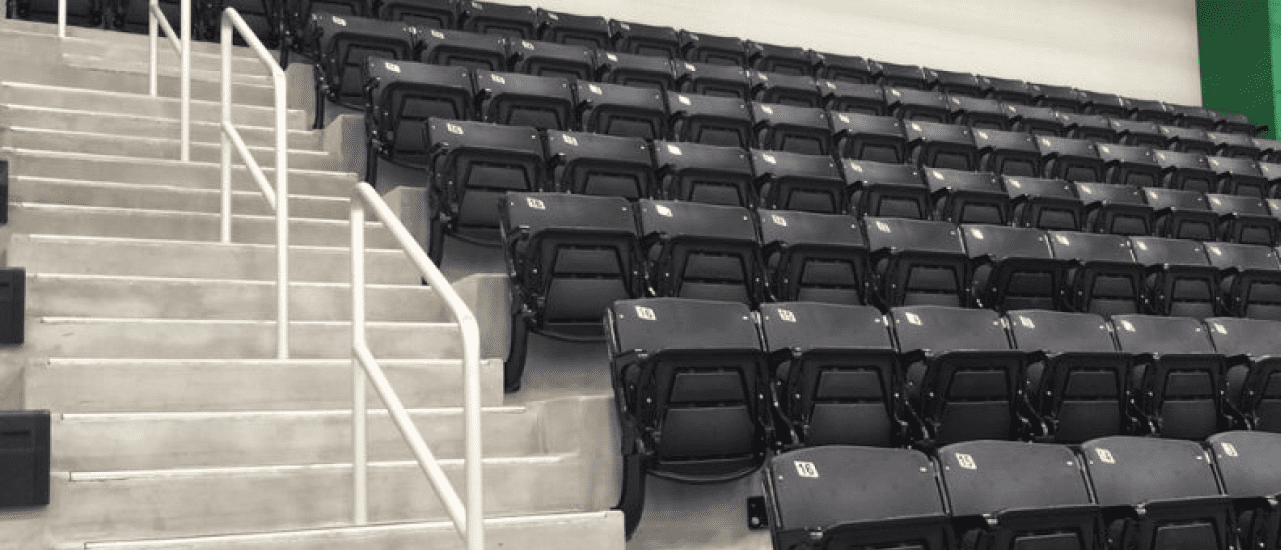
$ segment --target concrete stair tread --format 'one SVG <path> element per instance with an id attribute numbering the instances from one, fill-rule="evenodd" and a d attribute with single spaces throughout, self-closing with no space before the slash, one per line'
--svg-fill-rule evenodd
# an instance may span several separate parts
<path id="1" fill-rule="evenodd" d="M 4 144 L 18 148 L 96 154 L 111 154 L 121 157 L 138 158 L 179 159 L 181 142 L 175 129 L 172 136 L 126 136 L 80 131 L 56 130 L 28 127 L 10 126 L 0 130 L 0 137 Z M 287 160 L 289 167 L 318 170 L 338 169 L 342 161 L 327 151 L 303 149 L 287 149 Z M 221 163 L 221 143 L 193 141 L 191 145 L 191 159 L 198 162 Z M 275 146 L 257 145 L 247 145 L 250 153 L 261 167 L 275 165 Z M 244 164 L 239 152 L 233 152 L 232 161 L 234 165 Z"/>
<path id="2" fill-rule="evenodd" d="M 74 53 L 64 53 L 62 57 L 67 67 L 137 73 L 147 75 L 151 72 L 147 55 L 132 59 L 122 56 L 103 56 Z M 252 85 L 270 88 L 272 84 L 272 78 L 262 71 L 249 72 L 242 67 L 236 67 L 233 71 L 233 82 L 243 85 Z M 207 67 L 193 61 L 191 75 L 192 81 L 221 82 L 220 68 Z M 157 74 L 175 78 L 180 77 L 180 69 L 177 63 L 158 63 Z M 166 43 L 163 47 L 172 51 Z"/>
<path id="3" fill-rule="evenodd" d="M 114 43 L 129 47 L 135 47 L 144 52 L 149 48 L 149 37 L 144 34 L 137 34 L 68 25 L 66 40 L 80 41 L 86 43 Z M 0 19 L 0 31 L 44 37 L 57 37 L 57 24 L 11 19 Z M 220 44 L 192 40 L 192 55 L 218 56 L 220 51 Z M 233 46 L 233 56 L 257 59 L 248 47 L 240 46 Z"/>
<path id="4" fill-rule="evenodd" d="M 178 98 L 165 95 L 153 97 L 144 92 L 140 93 L 21 82 L 6 80 L 0 82 L 0 103 L 32 105 L 61 108 L 87 108 L 91 106 L 104 112 L 158 116 L 177 118 L 180 106 Z M 261 125 L 265 121 L 274 121 L 274 107 L 269 105 L 253 105 L 237 102 L 233 107 L 233 124 Z M 193 97 L 190 104 L 192 120 L 216 122 L 221 120 L 221 101 Z M 299 109 L 288 109 L 287 127 L 301 130 L 310 128 L 307 113 Z"/>
<path id="5" fill-rule="evenodd" d="M 14 113 L 30 113 L 41 116 L 31 122 L 47 122 L 50 118 L 59 116 L 72 117 L 76 120 L 90 119 L 118 123 L 130 123 L 150 125 L 172 125 L 176 130 L 178 119 L 174 118 L 123 113 L 106 113 L 98 111 L 16 104 L 0 105 L 0 112 L 5 112 L 6 116 L 0 120 L 2 124 L 21 126 L 21 124 L 13 124 Z M 293 143 L 304 138 L 316 138 L 322 133 L 318 130 L 287 128 L 291 148 L 308 149 L 320 147 L 318 138 L 314 147 L 302 147 Z M 274 127 L 237 124 L 237 128 L 245 138 L 252 133 L 268 134 L 274 140 Z M 192 120 L 193 135 L 195 130 L 203 128 L 216 132 L 220 130 L 220 124 L 213 121 Z M 46 126 L 38 126 L 28 123 L 27 127 L 57 130 L 64 130 L 68 128 L 50 128 Z M 108 126 L 99 131 L 110 130 L 115 127 Z M 135 135 L 123 132 L 115 135 Z M 210 139 L 206 141 L 212 143 L 217 140 Z"/>
<path id="6" fill-rule="evenodd" d="M 216 213 L 220 210 L 221 191 L 214 189 L 197 189 L 153 183 L 131 183 L 16 175 L 10 175 L 10 200 L 14 202 L 94 207 L 132 208 L 162 211 Z M 293 194 L 289 195 L 291 219 L 346 219 L 349 212 L 349 200 L 343 197 Z M 272 211 L 259 190 L 233 189 L 233 211 L 239 215 L 272 216 Z"/>

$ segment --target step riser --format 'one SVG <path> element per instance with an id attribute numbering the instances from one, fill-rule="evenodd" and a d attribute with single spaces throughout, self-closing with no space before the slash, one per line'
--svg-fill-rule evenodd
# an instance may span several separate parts
<path id="1" fill-rule="evenodd" d="M 219 241 L 220 216 L 213 214 L 86 209 L 53 205 L 10 204 L 9 230 L 18 233 L 148 239 L 174 239 L 190 241 Z M 301 246 L 340 246 L 350 242 L 349 224 L 338 221 L 298 219 L 290 219 L 290 244 Z M 274 218 L 232 216 L 232 243 L 274 244 L 277 240 Z M 391 234 L 379 226 L 366 228 L 366 246 L 371 248 L 399 249 Z"/>
<path id="2" fill-rule="evenodd" d="M 32 151 L 11 151 L 0 151 L 0 156 L 9 158 L 11 173 L 40 178 L 47 178 L 144 184 L 157 184 L 206 190 L 221 190 L 221 170 L 218 164 L 185 165 L 175 160 L 130 159 L 115 157 L 85 157 L 61 154 L 42 154 Z M 289 171 L 288 188 L 289 194 L 349 198 L 357 180 L 353 174 L 341 172 L 301 172 L 295 167 Z M 242 166 L 232 166 L 233 190 L 261 192 L 247 169 Z M 262 169 L 270 185 L 275 185 L 275 169 L 269 167 Z"/>
<path id="3" fill-rule="evenodd" d="M 149 39 L 145 39 L 143 44 L 124 43 L 118 40 L 89 40 L 72 39 L 63 41 L 61 51 L 64 55 L 94 57 L 110 60 L 127 60 L 137 62 L 149 62 Z M 233 72 L 238 75 L 269 76 L 269 72 L 250 49 L 233 47 Z M 216 44 L 214 51 L 207 53 L 196 53 L 194 45 L 197 41 L 193 41 L 193 51 L 191 56 L 192 70 L 213 71 L 221 71 L 221 57 Z M 180 57 L 164 36 L 161 30 L 157 50 L 159 67 L 175 67 L 179 65 Z M 173 20 L 172 24 L 176 26 L 178 22 Z"/>
<path id="4" fill-rule="evenodd" d="M 61 58 L 65 65 L 75 69 L 100 70 L 136 74 L 149 77 L 150 69 L 149 58 L 145 52 L 141 55 L 127 55 L 114 57 L 65 52 Z M 216 61 L 212 64 L 196 63 L 194 59 L 191 71 L 193 90 L 197 82 L 210 85 L 215 91 L 221 80 L 221 68 L 220 61 Z M 269 88 L 272 83 L 271 76 L 260 63 L 254 71 L 244 70 L 247 65 L 237 66 L 233 64 L 233 83 L 248 84 Z M 176 58 L 166 62 L 158 63 L 157 71 L 158 76 L 176 79 L 180 77 L 180 66 Z M 165 50 L 173 51 L 167 44 Z"/>
<path id="5" fill-rule="evenodd" d="M 8 103 L 66 109 L 78 109 L 109 113 L 127 114 L 176 119 L 180 116 L 180 102 L 172 98 L 154 98 L 144 95 L 107 93 L 78 89 L 21 86 L 8 83 L 0 86 L 0 103 Z M 237 102 L 232 111 L 233 123 L 262 127 L 264 121 L 274 122 L 274 109 L 264 106 L 243 105 Z M 211 101 L 192 100 L 191 113 L 192 120 L 220 122 L 221 106 Z M 310 121 L 302 110 L 290 110 L 287 116 L 287 124 L 290 129 L 309 129 Z"/>
<path id="6" fill-rule="evenodd" d="M 278 414 L 228 418 L 224 416 L 171 418 L 136 416 L 59 419 L 52 425 L 51 446 L 54 451 L 51 468 L 55 471 L 99 471 L 342 463 L 352 461 L 351 413 L 338 414 Z M 483 457 L 531 456 L 542 453 L 537 426 L 537 415 L 529 411 L 504 409 L 483 414 Z M 410 415 L 431 452 L 439 459 L 461 459 L 465 453 L 462 411 L 458 410 L 429 413 L 413 411 Z M 385 412 L 373 411 L 367 421 L 368 458 L 372 461 L 406 461 L 415 459 L 408 446 Z"/>
<path id="7" fill-rule="evenodd" d="M 242 320 L 274 320 L 276 293 L 274 281 L 261 283 L 206 280 L 88 279 L 53 277 L 28 274 L 26 313 L 32 317 L 55 316 L 108 316 L 116 318 L 144 318 Z M 416 322 L 449 322 L 451 318 L 442 301 L 430 287 L 406 285 L 402 287 L 374 287 L 366 289 L 366 314 L 369 321 Z M 291 317 L 300 321 L 350 321 L 351 292 L 349 285 L 331 286 L 292 284 L 290 288 Z"/>
<path id="8" fill-rule="evenodd" d="M 115 208 L 128 208 L 207 213 L 218 213 L 220 208 L 220 193 L 216 191 L 130 184 L 31 179 L 21 176 L 12 176 L 10 180 L 10 201 L 17 202 Z M 291 217 L 338 220 L 347 219 L 349 212 L 348 202 L 336 198 L 296 195 L 291 195 L 289 205 Z M 232 212 L 239 215 L 270 216 L 274 213 L 261 194 L 248 191 L 234 191 L 232 199 Z"/>
<path id="9" fill-rule="evenodd" d="M 12 128 L 7 130 L 0 130 L 0 146 L 47 151 L 101 155 L 115 155 L 134 158 L 171 160 L 179 159 L 181 148 L 176 131 L 171 134 L 148 132 L 154 139 L 68 132 L 55 132 L 22 128 Z M 309 170 L 338 170 L 342 168 L 340 160 L 325 152 L 289 150 L 287 160 L 291 168 Z M 221 143 L 204 143 L 192 141 L 190 153 L 193 162 L 221 163 Z M 274 148 L 255 147 L 250 150 L 260 167 L 275 166 L 275 155 Z M 239 153 L 229 144 L 233 151 L 232 162 L 238 165 L 243 163 Z"/>
<path id="10" fill-rule="evenodd" d="M 132 137 L 152 135 L 157 136 L 177 136 L 180 130 L 177 119 L 163 118 L 149 118 L 125 115 L 115 115 L 82 111 L 59 110 L 19 105 L 0 105 L 0 122 L 7 127 L 22 127 L 75 132 L 84 132 Z M 322 132 L 291 130 L 287 135 L 289 149 L 319 151 L 323 149 Z M 238 130 L 243 140 L 251 147 L 275 147 L 275 129 L 263 127 L 239 126 Z M 193 121 L 191 128 L 192 141 L 196 143 L 220 143 L 222 129 L 215 123 Z"/>
<path id="11" fill-rule="evenodd" d="M 25 379 L 25 407 L 35 409 L 48 409 L 67 413 L 260 411 L 269 410 L 315 410 L 351 408 L 351 363 L 343 361 L 317 364 L 249 362 L 225 364 L 214 362 L 161 364 L 128 362 L 56 363 L 26 370 Z M 404 405 L 413 408 L 462 406 L 462 368 L 460 363 L 446 362 L 426 364 L 390 362 L 380 365 Z M 482 403 L 485 407 L 502 405 L 502 361 L 484 359 L 481 363 Z M 380 402 L 371 389 L 368 396 L 371 407 Z"/>
<path id="12" fill-rule="evenodd" d="M 25 267 L 29 272 L 166 277 L 195 277 L 274 281 L 276 277 L 275 246 L 204 245 L 193 248 L 191 244 L 141 241 L 102 241 L 91 239 L 32 238 L 22 235 L 13 235 L 8 252 L 8 265 Z M 350 252 L 345 249 L 306 249 L 292 248 L 289 252 L 291 282 L 350 282 Z M 372 284 L 419 284 L 422 278 L 401 252 L 376 250 L 366 256 L 366 281 Z"/>
<path id="13" fill-rule="evenodd" d="M 351 520 L 351 472 L 348 466 L 256 475 L 208 475 L 192 478 L 144 478 L 70 482 L 55 473 L 52 491 L 50 530 L 56 542 L 244 532 L 348 525 Z M 581 511 L 584 489 L 578 473 L 579 461 L 573 457 L 562 457 L 554 461 L 487 460 L 484 471 L 486 516 Z M 369 479 L 369 518 L 370 522 L 439 520 L 446 519 L 442 506 L 417 464 L 389 466 L 371 465 Z M 442 465 L 452 484 L 462 492 L 462 466 L 455 462 Z"/>
<path id="14" fill-rule="evenodd" d="M 129 33 L 68 25 L 66 42 L 83 42 L 91 45 L 112 44 L 145 52 L 149 46 L 149 39 L 146 34 Z M 56 24 L 12 19 L 1 20 L 0 30 L 26 41 L 46 41 L 50 44 L 57 44 L 61 42 L 57 37 L 57 28 Z M 220 44 L 193 40 L 191 44 L 193 58 L 197 56 L 220 56 Z M 246 59 L 257 59 L 253 52 L 247 47 L 234 46 L 233 57 Z"/>

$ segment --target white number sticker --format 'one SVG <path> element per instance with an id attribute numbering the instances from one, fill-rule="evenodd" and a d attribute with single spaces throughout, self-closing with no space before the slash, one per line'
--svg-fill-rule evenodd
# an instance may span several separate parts
<path id="1" fill-rule="evenodd" d="M 529 207 L 534 209 L 541 210 L 546 210 L 545 203 L 539 199 L 531 197 L 527 197 L 526 199 Z"/>
<path id="2" fill-rule="evenodd" d="M 387 70 L 397 73 L 401 73 L 401 69 L 399 65 L 389 62 L 384 62 L 384 65 Z"/>
<path id="3" fill-rule="evenodd" d="M 976 470 L 977 466 L 972 456 L 964 453 L 954 453 L 959 466 L 965 469 Z"/>
<path id="4" fill-rule="evenodd" d="M 665 217 L 674 217 L 672 211 L 667 206 L 663 205 L 655 205 L 655 209 L 658 214 Z"/>
<path id="5" fill-rule="evenodd" d="M 667 149 L 669 153 L 677 156 L 681 156 L 683 154 L 681 149 L 677 146 L 668 144 Z"/>
<path id="6" fill-rule="evenodd" d="M 1116 462 L 1114 457 L 1111 452 L 1107 449 L 1101 448 L 1097 448 L 1096 453 L 1098 457 L 1103 463 L 1110 464 L 1115 464 Z"/>
<path id="7" fill-rule="evenodd" d="M 563 141 L 567 144 L 575 147 L 580 146 L 576 138 L 567 134 L 562 134 Z"/>
<path id="8" fill-rule="evenodd" d="M 1226 442 L 1222 442 L 1221 446 L 1225 454 L 1230 457 L 1238 457 L 1239 453 L 1233 444 Z"/>
<path id="9" fill-rule="evenodd" d="M 463 135 L 464 131 L 462 127 L 451 123 L 446 123 L 446 129 L 451 133 L 459 135 Z"/>
<path id="10" fill-rule="evenodd" d="M 781 309 L 777 309 L 780 319 L 784 321 L 793 323 L 797 322 L 796 318 L 793 312 L 789 310 Z"/>
<path id="11" fill-rule="evenodd" d="M 634 306 L 638 317 L 641 319 L 649 321 L 656 321 L 656 315 L 654 311 L 650 308 L 642 306 Z"/>
<path id="12" fill-rule="evenodd" d="M 344 19 L 337 16 L 331 16 L 334 23 L 339 25 L 341 26 L 345 26 L 348 24 L 347 23 Z"/>
<path id="13" fill-rule="evenodd" d="M 800 477 L 813 478 L 818 478 L 819 475 L 815 466 L 812 462 L 804 461 L 794 461 L 795 466 Z"/>
<path id="14" fill-rule="evenodd" d="M 781 216 L 775 214 L 771 214 L 771 219 L 774 224 L 783 227 L 787 227 L 787 220 Z"/>

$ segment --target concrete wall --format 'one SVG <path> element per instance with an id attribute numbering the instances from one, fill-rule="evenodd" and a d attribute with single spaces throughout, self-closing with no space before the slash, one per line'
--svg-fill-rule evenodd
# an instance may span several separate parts
<path id="1" fill-rule="evenodd" d="M 537 0 L 539 6 L 548 9 L 644 23 L 667 25 L 703 33 L 731 35 L 761 41 L 868 57 L 879 60 L 1012 78 L 1186 104 L 1201 104 L 1195 0 L 1073 0 L 843 0 L 706 0 L 699 2 L 676 0 Z"/>

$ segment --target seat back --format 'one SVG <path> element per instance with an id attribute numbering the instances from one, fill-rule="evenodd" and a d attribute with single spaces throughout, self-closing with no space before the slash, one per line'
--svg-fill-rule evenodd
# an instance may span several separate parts
<path id="1" fill-rule="evenodd" d="M 760 198 L 760 206 L 767 208 L 837 214 L 846 213 L 850 202 L 847 188 L 838 164 L 831 157 L 776 151 L 752 150 L 751 156 Z"/>
<path id="2" fill-rule="evenodd" d="M 1112 118 L 1124 119 L 1129 118 L 1130 110 L 1125 98 L 1117 95 L 1090 91 L 1080 91 L 1083 102 L 1084 112 L 1088 114 L 1100 115 Z"/>
<path id="3" fill-rule="evenodd" d="M 1083 113 L 1083 101 L 1078 90 L 1070 87 L 1031 83 L 1029 86 L 1034 98 L 1034 105 L 1052 108 L 1059 111 L 1070 113 Z"/>
<path id="4" fill-rule="evenodd" d="M 1195 153 L 1203 155 L 1211 155 L 1215 152 L 1213 144 L 1209 139 L 1205 130 L 1194 128 L 1188 128 L 1159 125 L 1159 133 L 1166 140 L 1167 148 L 1173 151 L 1188 153 Z"/>
<path id="5" fill-rule="evenodd" d="M 871 258 L 871 264 L 877 277 L 877 295 L 882 305 L 889 306 L 932 304 L 959 307 L 968 306 L 970 281 L 969 264 L 958 229 L 952 223 L 868 216 L 864 220 Z"/>
<path id="6" fill-rule="evenodd" d="M 500 196 L 509 191 L 542 191 L 546 175 L 543 146 L 540 136 L 534 128 L 430 118 L 427 125 L 427 137 L 431 150 L 430 164 L 433 175 L 433 192 L 440 198 L 432 205 L 450 220 L 453 229 L 473 228 L 494 228 L 498 226 L 497 208 Z"/>
<path id="7" fill-rule="evenodd" d="M 932 86 L 931 75 L 922 66 L 891 63 L 887 62 L 877 62 L 880 74 L 880 82 L 881 86 L 913 90 L 930 90 Z"/>
<path id="8" fill-rule="evenodd" d="M 1060 112 L 1056 117 L 1064 129 L 1064 137 L 1089 141 L 1095 143 L 1117 143 L 1117 135 L 1108 118 L 1103 116 L 1077 113 Z"/>
<path id="9" fill-rule="evenodd" d="M 544 130 L 571 131 L 576 125 L 574 96 L 568 80 L 557 77 L 544 77 L 513 73 L 502 73 L 480 70 L 475 73 L 481 121 L 512 126 L 529 126 Z"/>
<path id="10" fill-rule="evenodd" d="M 1134 259 L 1128 238 L 1118 235 L 1050 231 L 1049 236 L 1055 259 L 1073 262 L 1073 266 L 1068 271 L 1068 306 L 1073 311 L 1109 315 L 1142 312 L 1145 308 L 1142 290 L 1143 267 Z"/>
<path id="11" fill-rule="evenodd" d="M 595 80 L 596 68 L 595 52 L 591 48 L 580 45 L 569 45 L 521 39 L 508 41 L 510 64 L 514 71 L 537 76 L 564 78 L 571 81 L 582 80 Z"/>
<path id="12" fill-rule="evenodd" d="M 1035 139 L 1044 161 L 1044 169 L 1043 176 L 1047 178 L 1068 180 L 1074 182 L 1105 182 L 1105 167 L 1093 143 L 1085 140 L 1041 136 Z"/>
<path id="13" fill-rule="evenodd" d="M 1075 186 L 1067 180 L 1002 176 L 1004 187 L 1010 199 L 1012 223 L 1017 226 L 1053 230 L 1077 231 L 1084 225 L 1084 206 L 1077 194 Z"/>
<path id="14" fill-rule="evenodd" d="M 1254 160 L 1258 158 L 1260 152 L 1256 145 L 1251 134 L 1242 134 L 1215 132 L 1207 132 L 1206 137 L 1214 146 L 1213 156 Z"/>
<path id="15" fill-rule="evenodd" d="M 662 92 L 649 89 L 601 83 L 583 82 L 576 83 L 576 94 L 582 129 L 591 132 L 627 137 L 636 137 L 651 140 L 668 136 L 667 113 Z"/>
<path id="16" fill-rule="evenodd" d="M 821 302 L 854 305 L 863 305 L 871 282 L 867 245 L 857 220 L 852 217 L 777 210 L 762 210 L 758 211 L 763 256 L 769 275 L 770 287 L 775 300 Z"/>
<path id="17" fill-rule="evenodd" d="M 1084 227 L 1088 231 L 1121 235 L 1151 235 L 1154 215 L 1153 208 L 1145 203 L 1145 194 L 1140 188 L 1128 185 L 1119 185 L 1099 183 L 1076 183 L 1078 194 L 1085 206 L 1086 219 Z"/>
<path id="18" fill-rule="evenodd" d="M 1035 99 L 1031 87 L 1026 81 L 985 76 L 978 76 L 981 85 L 985 88 L 986 97 L 1000 101 L 1008 105 L 1023 106 L 1033 106 Z"/>
<path id="19" fill-rule="evenodd" d="M 474 118 L 474 93 L 470 71 L 464 67 L 444 67 L 404 61 L 395 61 L 370 56 L 365 66 L 364 81 L 373 83 L 369 93 L 368 113 L 372 131 L 383 144 L 383 154 L 393 159 L 420 164 L 426 163 L 427 146 L 424 140 L 427 120 L 433 117 L 444 119 L 467 120 Z"/>
<path id="20" fill-rule="evenodd" d="M 879 116 L 885 116 L 889 114 L 889 110 L 885 100 L 884 90 L 879 85 L 867 83 L 858 83 L 835 80 L 819 80 L 818 88 L 824 99 L 823 107 L 832 112 L 834 120 L 837 113 L 846 113 Z"/>
<path id="21" fill-rule="evenodd" d="M 607 50 L 611 45 L 611 36 L 608 19 L 601 16 L 585 16 L 551 11 L 539 8 L 536 15 L 539 23 L 538 34 L 539 40 L 563 44 L 584 46 L 597 50 Z"/>
<path id="22" fill-rule="evenodd" d="M 598 78 L 599 82 L 652 89 L 661 93 L 676 89 L 672 65 L 673 61 L 667 58 L 605 51 L 600 51 L 598 58 Z"/>
<path id="23" fill-rule="evenodd" d="M 819 90 L 816 82 L 812 77 L 781 74 L 758 71 L 751 71 L 748 78 L 752 88 L 752 99 L 756 102 L 786 105 L 801 107 L 823 107 L 823 97 Z"/>
<path id="24" fill-rule="evenodd" d="M 646 251 L 650 287 L 660 296 L 680 297 L 741 302 L 755 306 L 763 300 L 765 278 L 754 217 L 746 208 L 673 201 L 643 200 L 638 202 L 642 245 Z"/>
<path id="25" fill-rule="evenodd" d="M 459 9 L 461 19 L 460 29 L 465 31 L 491 35 L 498 35 L 514 40 L 535 40 L 538 24 L 534 8 L 527 6 L 511 5 L 473 0 L 460 0 Z"/>
<path id="26" fill-rule="evenodd" d="M 897 117 L 904 120 L 928 122 L 943 124 L 950 120 L 950 111 L 946 96 L 940 92 L 887 86 L 884 85 L 886 101 L 892 114 Z"/>
<path id="27" fill-rule="evenodd" d="M 610 27 L 613 37 L 613 50 L 617 52 L 672 59 L 681 59 L 681 41 L 676 29 L 671 27 L 650 25 L 611 20 Z"/>
<path id="28" fill-rule="evenodd" d="M 417 33 L 418 41 L 417 60 L 429 64 L 467 67 L 475 71 L 482 70 L 500 72 L 508 71 L 508 63 L 505 38 L 498 35 L 488 35 L 452 30 L 424 28 Z"/>
<path id="29" fill-rule="evenodd" d="M 746 151 L 738 148 L 689 143 L 655 142 L 653 150 L 662 197 L 667 199 L 733 206 L 756 206 L 757 200 L 752 163 Z"/>
<path id="30" fill-rule="evenodd" d="M 692 142 L 726 147 L 749 148 L 753 145 L 753 123 L 747 103 L 740 99 L 671 92 L 667 94 L 667 107 L 671 115 L 671 136 L 675 141 Z"/>
<path id="31" fill-rule="evenodd" d="M 952 94 L 948 98 L 948 105 L 951 115 L 949 123 L 964 125 L 975 129 L 1004 130 L 1008 129 L 1006 117 L 1000 103 L 995 100 L 978 98 Z"/>
<path id="32" fill-rule="evenodd" d="M 935 168 L 924 170 L 926 184 L 930 190 L 933 201 L 934 219 L 950 221 L 956 223 L 982 223 L 1000 225 L 1008 224 L 1009 217 L 1008 197 L 998 175 L 987 172 L 973 172 Z"/>
<path id="33" fill-rule="evenodd" d="M 756 132 L 756 146 L 762 149 L 791 152 L 809 155 L 829 156 L 831 152 L 831 132 L 827 112 L 822 109 L 758 103 L 752 103 L 752 109 Z"/>
<path id="34" fill-rule="evenodd" d="M 879 75 L 875 73 L 874 63 L 862 57 L 827 53 L 811 52 L 812 63 L 815 68 L 815 74 L 817 78 L 840 82 L 859 84 L 876 84 Z"/>
<path id="35" fill-rule="evenodd" d="M 1219 110 L 1207 109 L 1207 111 L 1214 121 L 1214 127 L 1209 130 L 1224 133 L 1231 133 L 1252 136 L 1256 133 L 1255 127 L 1246 115 L 1239 113 Z"/>
<path id="36" fill-rule="evenodd" d="M 1216 350 L 1227 358 L 1229 365 L 1227 376 L 1227 398 L 1252 422 L 1253 429 L 1276 433 L 1281 432 L 1281 345 L 1275 337 L 1281 325 L 1278 321 L 1219 317 L 1205 320 Z"/>
<path id="37" fill-rule="evenodd" d="M 1258 165 L 1254 160 L 1246 158 L 1216 157 L 1208 157 L 1209 168 L 1218 175 L 1217 193 L 1239 195 L 1250 197 L 1261 198 L 1269 196 L 1271 185 L 1260 170 Z"/>
<path id="38" fill-rule="evenodd" d="M 1150 312 L 1157 315 L 1171 315 L 1183 317 L 1204 318 L 1216 315 L 1221 311 L 1220 280 L 1218 270 L 1212 266 L 1206 256 L 1204 246 L 1199 242 L 1191 240 L 1148 237 L 1131 237 L 1132 250 L 1138 262 L 1145 266 L 1147 295 Z"/>
<path id="39" fill-rule="evenodd" d="M 1031 177 L 1038 177 L 1042 172 L 1042 160 L 1033 135 L 1019 131 L 1004 131 L 981 129 L 975 129 L 973 135 L 975 145 L 978 151 L 978 169 L 998 174 Z"/>
<path id="40" fill-rule="evenodd" d="M 841 158 L 889 163 L 903 163 L 906 159 L 906 137 L 902 121 L 893 117 L 854 113 L 832 112 L 830 118 L 837 153 Z"/>
<path id="41" fill-rule="evenodd" d="M 1207 131 L 1213 130 L 1215 125 L 1215 116 L 1207 109 L 1200 106 L 1187 106 L 1183 105 L 1169 104 L 1168 107 L 1175 115 L 1175 125 L 1184 128 L 1192 128 Z"/>
<path id="42" fill-rule="evenodd" d="M 752 99 L 752 87 L 748 70 L 738 66 L 718 65 L 713 64 L 673 61 L 672 65 L 677 74 L 676 89 L 686 93 L 740 99 L 746 101 Z"/>
<path id="43" fill-rule="evenodd" d="M 415 43 L 415 34 L 413 28 L 401 22 L 381 21 L 353 16 L 341 16 L 324 13 L 312 14 L 309 32 L 319 58 L 317 65 L 320 70 L 317 77 L 323 79 L 329 100 L 354 108 L 363 108 L 365 99 L 364 90 L 365 83 L 361 77 L 368 58 L 379 57 L 395 61 L 410 59 Z"/>
<path id="44" fill-rule="evenodd" d="M 1154 151 L 1154 157 L 1162 171 L 1162 187 L 1206 193 L 1211 192 L 1215 189 L 1216 174 L 1210 169 L 1206 156 L 1193 152 Z"/>
<path id="45" fill-rule="evenodd" d="M 1123 145 L 1161 149 L 1166 147 L 1167 143 L 1158 126 L 1155 122 L 1134 120 L 1110 119 L 1109 123 L 1116 134 L 1116 143 Z"/>
<path id="46" fill-rule="evenodd" d="M 1175 189 L 1146 188 L 1142 190 L 1146 202 L 1154 211 L 1154 234 L 1158 236 L 1178 239 L 1207 240 L 1215 240 L 1217 236 L 1218 215 L 1213 212 L 1205 195 L 1198 191 Z"/>
<path id="47" fill-rule="evenodd" d="M 682 59 L 692 62 L 742 67 L 747 65 L 746 45 L 744 41 L 738 38 L 695 33 L 683 30 L 680 32 Z"/>
<path id="48" fill-rule="evenodd" d="M 1047 236 L 1040 229 L 966 224 L 960 227 L 973 274 L 973 294 L 979 306 L 1000 311 L 1024 308 L 1061 309 L 1063 304 L 1062 288 L 1064 284 L 1067 264 L 1053 258 Z"/>
<path id="49" fill-rule="evenodd" d="M 978 169 L 978 155 L 971 129 L 966 127 L 939 123 L 913 121 L 905 122 L 905 133 L 907 138 L 909 151 L 908 156 L 918 166 L 972 171 Z"/>
<path id="50" fill-rule="evenodd" d="M 1238 515 L 1238 531 L 1242 537 L 1240 542 L 1243 547 L 1264 548 L 1276 548 L 1281 520 L 1276 509 L 1266 505 L 1266 499 L 1273 498 L 1281 492 L 1281 471 L 1275 467 L 1275 458 L 1281 450 L 1281 435 L 1251 431 L 1233 431 L 1214 435 L 1207 439 L 1206 444 L 1213 452 L 1225 493 L 1237 502 L 1237 510 L 1251 513 Z"/>
<path id="51" fill-rule="evenodd" d="M 1173 124 L 1176 118 L 1176 113 L 1170 109 L 1168 105 L 1163 102 L 1156 100 L 1127 99 L 1125 101 L 1131 113 L 1131 119 L 1139 121 L 1148 121 L 1165 125 Z"/>
<path id="52" fill-rule="evenodd" d="M 1138 187 L 1152 187 L 1159 186 L 1161 181 L 1161 168 L 1156 162 L 1152 149 L 1141 146 L 1129 146 L 1106 144 L 1099 144 L 1096 148 L 1107 170 L 1105 182 L 1113 184 L 1120 184 Z"/>
<path id="53" fill-rule="evenodd" d="M 778 45 L 749 41 L 746 45 L 748 57 L 748 67 L 760 71 L 800 76 L 812 76 L 814 71 L 813 63 L 807 50 L 799 47 Z"/>
<path id="54" fill-rule="evenodd" d="M 1225 366 L 1223 356 L 1217 353 L 1205 327 L 1199 320 L 1181 317 L 1163 317 L 1139 315 L 1113 315 L 1112 322 L 1120 349 L 1142 357 L 1134 375 L 1138 405 L 1162 437 L 1201 440 L 1225 427 L 1223 403 Z"/>
<path id="55" fill-rule="evenodd" d="M 1007 120 L 1007 125 L 1010 130 L 1029 133 L 1035 136 L 1045 135 L 1055 137 L 1064 136 L 1064 129 L 1055 111 L 1047 107 L 1037 107 L 1023 104 L 1005 103 L 1002 107 Z"/>
<path id="56" fill-rule="evenodd" d="M 951 96 L 955 96 L 986 99 L 988 84 L 984 82 L 977 76 L 971 73 L 926 69 L 926 79 L 933 82 L 933 89 L 943 92 Z M 991 101 L 999 101 L 994 99 Z"/>
<path id="57" fill-rule="evenodd" d="M 459 20 L 458 6 L 456 0 L 381 0 L 376 7 L 376 14 L 379 19 L 391 21 L 400 21 L 416 27 L 426 28 L 449 29 L 457 28 Z"/>
<path id="58" fill-rule="evenodd" d="M 1220 270 L 1222 275 L 1222 292 L 1226 314 L 1234 316 L 1273 320 L 1281 320 L 1281 268 L 1276 251 L 1269 247 L 1227 243 L 1207 243 L 1205 246 L 1210 263 Z"/>
<path id="59" fill-rule="evenodd" d="M 1210 209 L 1219 216 L 1218 233 L 1218 240 L 1242 244 L 1251 244 L 1267 246 L 1274 246 L 1278 244 L 1278 232 L 1281 228 L 1278 224 L 1278 220 L 1272 216 L 1267 204 L 1263 199 L 1233 195 L 1211 194 L 1207 196 Z"/>
<path id="60" fill-rule="evenodd" d="M 547 159 L 552 172 L 552 181 L 558 190 L 578 194 L 617 196 L 629 199 L 652 198 L 657 195 L 657 183 L 649 145 L 643 139 L 576 132 L 553 131 L 547 133 Z"/>
<path id="61" fill-rule="evenodd" d="M 931 208 L 929 188 L 925 185 L 920 171 L 914 165 L 868 161 L 844 160 L 842 166 L 845 180 L 850 189 L 852 209 L 855 213 L 864 216 L 898 217 L 924 220 L 929 218 Z"/>

